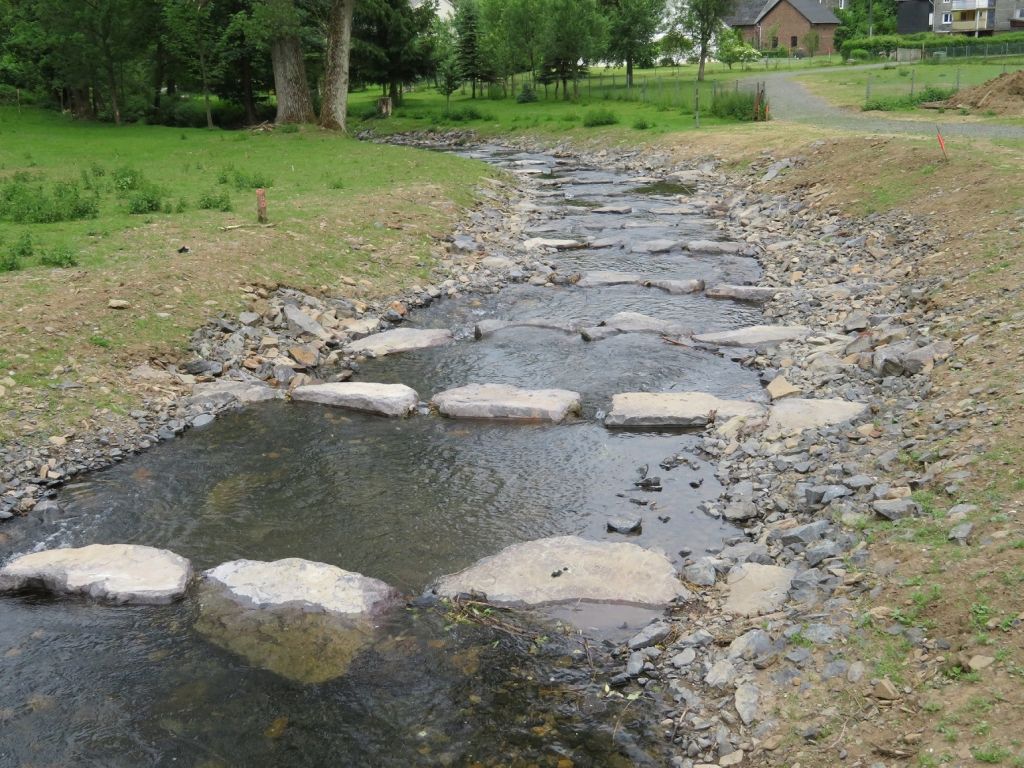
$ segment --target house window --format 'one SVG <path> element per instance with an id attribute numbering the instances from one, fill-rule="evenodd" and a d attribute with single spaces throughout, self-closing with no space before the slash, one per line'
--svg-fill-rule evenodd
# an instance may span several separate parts
<path id="1" fill-rule="evenodd" d="M 839 8 L 840 10 L 844 10 L 846 5 L 846 0 L 840 0 L 839 4 Z"/>
<path id="2" fill-rule="evenodd" d="M 795 49 L 798 45 L 798 37 L 794 34 L 791 38 L 790 47 Z"/>
<path id="3" fill-rule="evenodd" d="M 771 39 L 771 45 L 770 47 L 774 49 L 779 47 L 779 40 L 777 36 L 773 36 Z"/>
<path id="4" fill-rule="evenodd" d="M 943 13 L 942 20 L 942 24 L 952 24 L 952 13 Z"/>

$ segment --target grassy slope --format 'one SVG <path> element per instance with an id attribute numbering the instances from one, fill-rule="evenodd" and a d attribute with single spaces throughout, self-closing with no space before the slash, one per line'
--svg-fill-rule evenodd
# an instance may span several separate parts
<path id="1" fill-rule="evenodd" d="M 0 275 L 0 380 L 9 379 L 0 410 L 0 441 L 19 433 L 41 439 L 73 430 L 98 407 L 124 411 L 139 398 L 124 386 L 123 367 L 152 355 L 176 355 L 185 348 L 190 332 L 219 310 L 237 311 L 245 302 L 239 286 L 264 281 L 364 295 L 397 289 L 429 273 L 432 239 L 445 234 L 464 206 L 472 204 L 474 184 L 491 171 L 481 164 L 446 155 L 361 143 L 312 129 L 296 133 L 248 133 L 75 123 L 48 112 L 0 110 L 0 182 L 23 170 L 45 181 L 76 180 L 87 170 L 101 195 L 98 218 L 52 224 L 14 224 L 0 220 L 0 248 L 7 248 L 28 232 L 38 253 L 63 244 L 78 254 L 79 267 L 51 270 L 30 257 L 21 271 Z M 112 187 L 111 173 L 129 165 L 162 188 L 170 201 L 185 200 L 186 213 L 130 215 Z M 228 167 L 269 178 L 269 213 L 273 228 L 222 229 L 231 225 L 255 223 L 254 191 L 218 183 L 218 176 Z M 227 191 L 235 212 L 197 210 L 198 197 L 209 190 Z M 118 311 L 106 308 L 109 298 L 128 299 L 131 309 Z M 57 390 L 54 386 L 65 379 L 87 384 L 83 389 Z M 342 276 L 359 282 L 353 289 L 342 285 Z"/>
<path id="2" fill-rule="evenodd" d="M 987 60 L 971 60 L 960 63 L 901 65 L 888 69 L 855 69 L 835 68 L 801 75 L 803 83 L 815 93 L 825 97 L 839 106 L 860 109 L 865 101 L 868 81 L 870 77 L 872 97 L 899 96 L 909 95 L 912 81 L 915 93 L 920 93 L 926 86 L 952 90 L 957 84 L 958 70 L 961 87 L 969 87 L 983 83 L 1003 73 L 1004 68 L 1010 71 L 1024 67 L 1024 57 L 1010 57 L 1005 59 Z M 932 110 L 908 109 L 903 111 L 911 113 L 937 115 Z"/>

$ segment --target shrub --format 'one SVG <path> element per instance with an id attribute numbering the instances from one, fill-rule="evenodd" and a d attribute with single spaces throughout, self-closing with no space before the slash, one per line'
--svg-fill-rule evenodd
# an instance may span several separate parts
<path id="1" fill-rule="evenodd" d="M 67 246 L 57 246 L 45 252 L 40 256 L 40 263 L 46 266 L 61 268 L 67 268 L 77 266 L 78 261 L 73 251 Z"/>
<path id="2" fill-rule="evenodd" d="M 634 122 L 632 127 L 637 130 L 646 130 L 652 128 L 653 124 L 642 118 L 640 118 Z"/>
<path id="3" fill-rule="evenodd" d="M 538 97 L 534 89 L 527 84 L 524 84 L 520 93 L 516 97 L 516 101 L 519 103 L 527 103 L 536 102 Z"/>
<path id="4" fill-rule="evenodd" d="M 743 91 L 733 91 L 723 90 L 716 94 L 712 101 L 710 111 L 713 116 L 725 119 L 744 121 L 751 121 L 757 119 L 764 119 L 767 113 L 767 103 L 761 103 L 760 108 L 760 113 L 755 115 L 756 96 L 753 92 Z"/>
<path id="5" fill-rule="evenodd" d="M 218 182 L 222 184 L 230 184 L 239 190 L 263 188 L 267 188 L 272 186 L 272 180 L 258 171 L 245 171 L 239 170 L 230 165 L 220 171 L 218 178 Z"/>
<path id="6" fill-rule="evenodd" d="M 584 115 L 583 124 L 586 127 L 596 127 L 600 126 L 613 125 L 618 123 L 618 117 L 611 109 L 600 108 L 590 110 Z"/>
<path id="7" fill-rule="evenodd" d="M 478 110 L 474 107 L 462 107 L 451 111 L 447 114 L 446 118 L 451 121 L 456 122 L 464 122 L 476 120 L 490 120 L 491 116 Z"/>
<path id="8" fill-rule="evenodd" d="M 186 212 L 188 209 L 187 201 L 183 198 L 179 198 L 175 205 L 174 212 L 180 214 Z"/>
<path id="9" fill-rule="evenodd" d="M 230 195 L 226 190 L 219 190 L 217 191 L 209 191 L 201 195 L 198 202 L 198 208 L 205 210 L 215 210 L 224 212 L 228 212 L 232 210 L 232 203 Z"/>
<path id="10" fill-rule="evenodd" d="M 127 209 L 129 214 L 137 215 L 158 212 L 163 208 L 162 191 L 154 185 L 146 184 L 143 187 L 130 193 L 127 198 Z"/>
<path id="11" fill-rule="evenodd" d="M 116 169 L 112 175 L 112 181 L 115 191 L 120 194 L 140 189 L 144 182 L 143 175 L 140 171 L 128 166 Z"/>
<path id="12" fill-rule="evenodd" d="M 10 252 L 18 259 L 26 259 L 31 258 L 34 254 L 34 245 L 30 234 L 24 233 L 15 243 Z"/>
<path id="13" fill-rule="evenodd" d="M 871 58 L 871 54 L 867 49 L 857 48 L 851 50 L 848 58 L 857 61 L 862 61 Z"/>
<path id="14" fill-rule="evenodd" d="M 893 111 L 905 109 L 911 109 L 922 103 L 947 100 L 955 93 L 955 89 L 946 89 L 929 86 L 912 95 L 908 94 L 900 96 L 876 96 L 866 101 L 863 106 L 863 111 Z"/>
<path id="15" fill-rule="evenodd" d="M 71 182 L 55 182 L 48 189 L 45 184 L 35 183 L 25 174 L 16 174 L 10 181 L 0 187 L 0 219 L 20 223 L 54 223 L 95 217 L 98 213 L 98 202 L 95 195 L 84 196 L 78 184 Z"/>
<path id="16" fill-rule="evenodd" d="M 0 273 L 11 272 L 21 269 L 21 264 L 20 259 L 15 255 L 13 251 L 0 251 Z"/>

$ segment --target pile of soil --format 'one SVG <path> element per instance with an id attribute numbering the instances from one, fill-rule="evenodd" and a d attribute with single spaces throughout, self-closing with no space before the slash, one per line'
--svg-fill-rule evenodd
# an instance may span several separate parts
<path id="1" fill-rule="evenodd" d="M 973 110 L 995 113 L 1001 115 L 1024 116 L 1024 70 L 1006 73 L 983 84 L 962 90 L 941 104 L 946 107 L 955 109 L 966 108 Z"/>

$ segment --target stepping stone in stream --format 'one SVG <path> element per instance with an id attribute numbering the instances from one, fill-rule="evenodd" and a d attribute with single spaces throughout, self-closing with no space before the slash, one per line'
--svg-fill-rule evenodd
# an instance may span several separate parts
<path id="1" fill-rule="evenodd" d="M 759 416 L 765 412 L 765 406 L 752 402 L 721 399 L 709 394 L 697 392 L 676 392 L 672 393 L 625 393 L 614 395 L 612 399 L 612 407 L 604 422 L 607 427 L 703 427 L 712 420 L 724 420 L 737 416 Z"/>
<path id="2" fill-rule="evenodd" d="M 650 212 L 656 215 L 682 215 L 686 216 L 693 215 L 699 215 L 703 212 L 701 208 L 694 206 L 667 206 L 663 207 L 652 208 Z"/>
<path id="3" fill-rule="evenodd" d="M 723 241 L 696 240 L 685 243 L 686 250 L 693 252 L 699 252 L 709 254 L 741 254 L 747 252 L 750 246 L 746 243 Z"/>
<path id="4" fill-rule="evenodd" d="M 658 239 L 634 243 L 629 249 L 635 253 L 647 253 L 654 254 L 667 252 L 682 245 L 679 241 L 666 239 Z"/>
<path id="5" fill-rule="evenodd" d="M 653 333 L 677 336 L 688 336 L 692 331 L 680 324 L 632 312 L 620 312 L 602 322 L 599 326 L 581 329 L 580 333 L 585 341 L 596 341 L 624 333 Z"/>
<path id="6" fill-rule="evenodd" d="M 586 272 L 576 284 L 579 287 L 599 287 L 629 284 L 639 284 L 643 279 L 641 275 L 634 273 L 601 270 L 597 271 Z"/>
<path id="7" fill-rule="evenodd" d="M 674 295 L 688 294 L 702 291 L 705 286 L 704 281 L 699 279 L 679 280 L 666 279 L 664 280 L 645 280 L 642 284 L 646 287 L 650 287 L 657 288 Z"/>
<path id="8" fill-rule="evenodd" d="M 583 248 L 586 245 L 578 240 L 550 238 L 534 237 L 522 242 L 522 248 L 528 251 L 544 248 L 551 248 L 557 250 L 567 250 Z"/>
<path id="9" fill-rule="evenodd" d="M 574 536 L 562 536 L 515 544 L 459 573 L 443 577 L 434 585 L 433 592 L 446 598 L 473 592 L 485 594 L 491 603 L 532 605 L 579 600 L 634 603 L 640 605 L 660 606 L 679 598 L 692 597 L 679 581 L 672 563 L 663 555 L 632 544 L 588 540 Z"/>
<path id="10" fill-rule="evenodd" d="M 705 294 L 708 298 L 730 299 L 738 301 L 745 301 L 755 303 L 763 303 L 772 299 L 781 291 L 786 289 L 771 287 L 719 284 L 706 289 Z"/>
<path id="11" fill-rule="evenodd" d="M 603 214 L 629 214 L 633 212 L 633 207 L 629 205 L 623 205 L 611 204 L 592 209 L 592 213 Z"/>
<path id="12" fill-rule="evenodd" d="M 40 588 L 56 594 L 82 595 L 124 604 L 166 604 L 183 597 L 193 571 L 188 560 L 170 551 L 146 546 L 119 544 L 95 544 L 79 548 L 50 549 L 16 557 L 0 570 L 0 593 Z"/>
<path id="13" fill-rule="evenodd" d="M 291 394 L 292 400 L 309 402 L 367 412 L 387 416 L 406 416 L 415 408 L 419 400 L 418 392 L 406 385 L 362 382 L 343 382 L 301 386 L 294 389 Z"/>
<path id="14" fill-rule="evenodd" d="M 488 337 L 501 330 L 512 328 L 534 328 L 555 330 L 572 334 L 576 333 L 580 330 L 575 324 L 556 320 L 538 318 L 534 319 L 528 319 L 508 321 L 493 319 L 482 320 L 474 327 L 474 337 L 479 340 Z"/>
<path id="15" fill-rule="evenodd" d="M 720 346 L 753 347 L 775 345 L 786 341 L 806 338 L 810 333 L 810 329 L 803 326 L 780 326 L 759 325 L 727 331 L 698 334 L 694 336 L 694 340 L 703 343 Z"/>
<path id="16" fill-rule="evenodd" d="M 401 602 L 398 592 L 384 582 L 326 564 L 295 558 L 269 562 L 243 560 L 231 561 L 205 572 L 200 589 L 200 611 L 195 627 L 211 642 L 245 658 L 249 663 L 300 683 L 318 683 L 338 677 L 346 672 L 355 658 L 374 641 L 381 615 Z"/>
<path id="17" fill-rule="evenodd" d="M 251 403 L 283 398 L 284 394 L 281 390 L 272 388 L 261 382 L 248 382 L 221 379 L 211 382 L 201 382 L 194 385 L 190 400 L 194 402 L 209 400 L 220 401 L 236 400 L 242 403 Z"/>
<path id="18" fill-rule="evenodd" d="M 538 420 L 557 422 L 564 420 L 570 413 L 579 413 L 581 408 L 580 393 L 558 389 L 529 390 L 502 384 L 470 384 L 465 386 L 445 391 L 434 396 L 431 402 L 443 415 L 455 418 L 484 418 Z"/>
<path id="19" fill-rule="evenodd" d="M 443 345 L 452 341 L 453 336 L 450 331 L 443 329 L 425 329 L 400 328 L 371 335 L 347 345 L 344 350 L 351 353 L 371 355 L 377 357 Z"/>
<path id="20" fill-rule="evenodd" d="M 842 399 L 803 399 L 790 397 L 773 404 L 769 410 L 767 433 L 768 437 L 795 434 L 804 430 L 846 423 L 860 417 L 867 409 L 867 404 L 850 402 Z"/>

